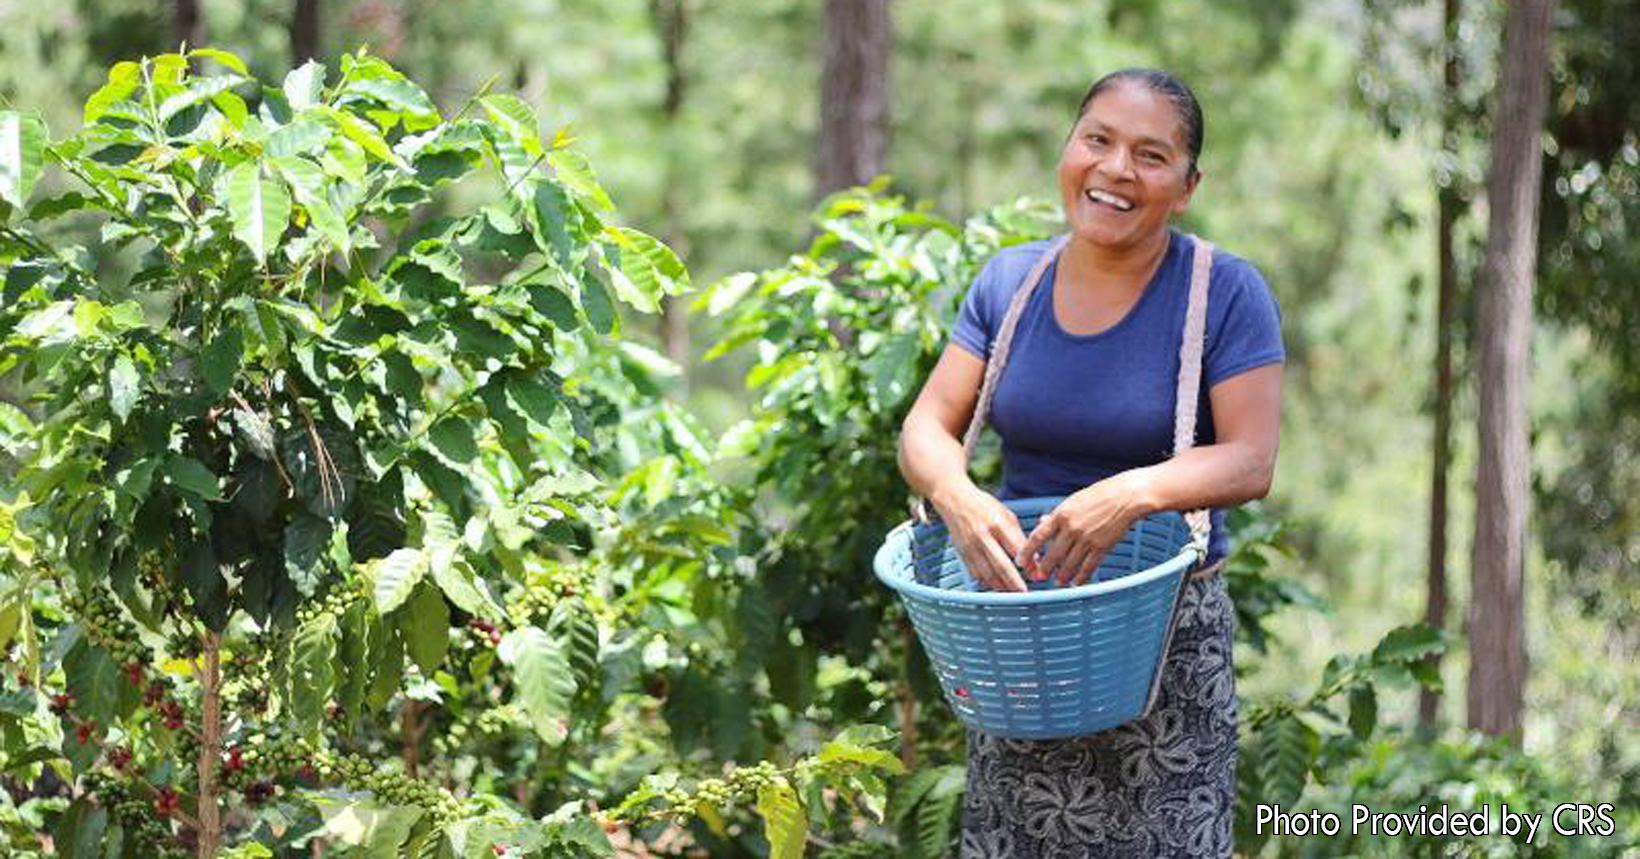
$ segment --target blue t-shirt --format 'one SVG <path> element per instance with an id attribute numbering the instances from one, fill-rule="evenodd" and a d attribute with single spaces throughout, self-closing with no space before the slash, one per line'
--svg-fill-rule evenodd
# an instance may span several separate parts
<path id="1" fill-rule="evenodd" d="M 1119 472 L 1160 462 L 1171 456 L 1178 370 L 1194 241 L 1171 230 L 1169 245 L 1156 274 L 1128 313 L 1110 328 L 1092 335 L 1071 335 L 1061 328 L 1052 310 L 1056 264 L 1050 264 L 1021 316 L 988 419 L 1002 439 L 1004 474 L 1001 498 L 1068 495 Z M 1209 388 L 1240 373 L 1284 360 L 1278 307 L 1264 279 L 1250 263 L 1215 248 L 1211 269 L 1202 385 L 1198 410 L 1197 445 L 1213 444 L 1214 436 Z M 1048 242 L 1040 241 L 1004 249 L 989 262 L 972 285 L 951 334 L 953 342 L 984 361 L 1010 301 Z M 1228 549 L 1221 510 L 1213 510 L 1209 559 L 1221 558 Z"/>

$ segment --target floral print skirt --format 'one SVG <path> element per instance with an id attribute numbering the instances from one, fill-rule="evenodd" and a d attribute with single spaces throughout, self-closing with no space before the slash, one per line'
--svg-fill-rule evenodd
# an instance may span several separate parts
<path id="1" fill-rule="evenodd" d="M 968 737 L 968 767 L 960 859 L 1089 859 L 1115 857 L 1227 857 L 1231 856 L 1238 716 L 1231 651 L 1235 615 L 1221 574 L 1187 583 L 1157 702 L 1146 717 L 1098 734 L 1052 741 L 1004 740 L 970 730 Z"/>

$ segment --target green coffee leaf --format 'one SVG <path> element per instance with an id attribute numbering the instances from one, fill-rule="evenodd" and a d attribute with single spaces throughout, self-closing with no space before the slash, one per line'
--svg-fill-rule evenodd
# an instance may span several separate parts
<path id="1" fill-rule="evenodd" d="M 228 209 L 234 233 L 252 252 L 259 264 L 265 265 L 288 223 L 291 212 L 291 200 L 283 183 L 274 177 L 264 176 L 258 162 L 245 162 L 232 169 L 227 176 Z"/>
<path id="2" fill-rule="evenodd" d="M 372 594 L 378 614 L 386 615 L 404 604 L 428 570 L 428 557 L 420 548 L 399 548 L 384 558 L 372 562 L 373 578 Z"/>
<path id="3" fill-rule="evenodd" d="M 92 125 L 113 105 L 129 97 L 137 88 L 140 82 L 141 70 L 137 62 L 130 61 L 121 61 L 109 69 L 106 83 L 91 96 L 84 105 L 82 120 L 85 125 Z"/>
<path id="4" fill-rule="evenodd" d="M 323 123 L 307 118 L 298 118 L 272 131 L 264 141 L 263 148 L 265 155 L 281 166 L 285 160 L 293 159 L 299 156 L 309 156 L 325 151 L 333 136 L 333 130 Z"/>
<path id="5" fill-rule="evenodd" d="M 525 376 L 515 376 L 507 380 L 506 387 L 509 400 L 538 427 L 544 430 L 550 426 L 550 422 L 558 404 L 558 398 L 555 391 L 536 380 Z"/>
<path id="6" fill-rule="evenodd" d="M 333 526 L 326 520 L 313 515 L 299 514 L 290 521 L 284 532 L 283 548 L 286 575 L 303 596 L 311 596 L 317 592 L 323 580 L 326 567 L 324 562 L 331 540 Z"/>
<path id="7" fill-rule="evenodd" d="M 304 110 L 319 103 L 324 83 L 325 66 L 311 59 L 286 75 L 282 86 L 283 93 L 292 110 L 299 111 Z"/>
<path id="8" fill-rule="evenodd" d="M 412 829 L 425 813 L 416 806 L 386 806 L 363 800 L 354 800 L 338 803 L 328 800 L 322 800 L 314 803 L 324 821 L 322 832 L 343 844 L 363 848 L 361 855 L 367 857 L 395 857 L 400 855 L 399 848 L 409 836 Z"/>
<path id="9" fill-rule="evenodd" d="M 533 108 L 517 97 L 505 94 L 490 94 L 478 99 L 481 105 L 494 123 L 501 128 L 531 157 L 541 154 L 541 145 L 538 122 Z"/>
<path id="10" fill-rule="evenodd" d="M 456 463 L 466 463 L 477 459 L 479 452 L 472 424 L 467 419 L 456 416 L 452 416 L 444 419 L 432 427 L 428 434 L 429 441 L 434 449 L 445 458 Z"/>
<path id="11" fill-rule="evenodd" d="M 180 566 L 181 578 L 193 602 L 194 614 L 211 629 L 219 631 L 225 628 L 229 611 L 227 583 L 220 570 L 218 557 L 210 539 L 200 539 L 195 541 L 183 555 Z"/>
<path id="12" fill-rule="evenodd" d="M 239 57 L 227 51 L 213 48 L 197 48 L 186 54 L 190 58 L 201 57 L 212 60 L 224 66 L 241 75 L 248 75 L 249 73 L 245 64 Z"/>
<path id="13" fill-rule="evenodd" d="M 547 153 L 546 160 L 559 180 L 579 196 L 588 201 L 599 211 L 614 211 L 613 203 L 597 180 L 591 165 L 583 154 L 571 149 L 559 149 Z"/>
<path id="14" fill-rule="evenodd" d="M 805 811 L 796 791 L 786 779 L 782 777 L 759 789 L 756 807 L 765 824 L 765 833 L 770 846 L 770 859 L 798 859 L 804 855 L 808 823 Z"/>
<path id="15" fill-rule="evenodd" d="M 166 462 L 166 474 L 172 484 L 206 501 L 218 501 L 222 499 L 220 481 L 216 474 L 197 460 L 184 455 L 172 455 Z"/>
<path id="16" fill-rule="evenodd" d="M 1376 728 L 1377 720 L 1377 698 L 1375 689 L 1369 684 L 1363 684 L 1352 688 L 1348 696 L 1349 711 L 1348 716 L 1349 725 L 1356 738 L 1362 740 L 1368 739 Z"/>
<path id="17" fill-rule="evenodd" d="M 438 112 L 433 102 L 421 88 L 408 80 L 383 78 L 368 78 L 350 81 L 343 91 L 343 95 L 356 94 L 365 96 L 379 102 L 389 109 L 413 119 L 436 119 Z"/>
<path id="18" fill-rule="evenodd" d="M 326 193 L 327 176 L 320 166 L 305 158 L 281 158 L 274 161 L 282 176 L 289 182 L 297 201 L 308 214 L 312 226 L 336 248 L 346 253 L 351 246 L 348 226 L 342 215 L 332 204 Z"/>
<path id="19" fill-rule="evenodd" d="M 297 629 L 291 641 L 291 656 L 288 662 L 290 685 L 286 704 L 294 721 L 308 734 L 318 732 L 328 717 L 327 704 L 336 681 L 335 666 L 339 637 L 336 616 L 329 613 L 321 613 Z"/>
<path id="20" fill-rule="evenodd" d="M 618 317 L 602 281 L 588 269 L 583 272 L 581 283 L 581 302 L 594 331 L 605 336 L 618 331 Z"/>
<path id="21" fill-rule="evenodd" d="M 898 331 L 889 335 L 887 339 L 867 361 L 866 366 L 872 394 L 879 404 L 886 407 L 897 404 L 907 397 L 916 383 L 918 367 L 917 362 L 920 352 L 920 337 L 916 331 Z"/>
<path id="22" fill-rule="evenodd" d="M 573 300 L 557 287 L 543 283 L 527 284 L 532 307 L 560 331 L 572 332 L 579 327 L 579 320 Z"/>
<path id="23" fill-rule="evenodd" d="M 120 687 L 124 682 L 119 665 L 101 649 L 92 644 L 88 639 L 81 639 L 64 657 L 63 665 L 67 683 L 67 692 L 73 698 L 76 714 L 104 725 L 108 725 L 118 711 Z"/>
<path id="24" fill-rule="evenodd" d="M 20 114 L 14 111 L 0 111 L 0 199 L 20 208 L 25 206 L 43 170 L 47 134 L 43 122 L 36 116 Z"/>
<path id="25" fill-rule="evenodd" d="M 126 421 L 140 396 L 140 379 L 134 364 L 128 355 L 120 353 L 109 373 L 110 407 L 121 422 Z"/>
<path id="26" fill-rule="evenodd" d="M 549 745 L 556 746 L 562 743 L 568 735 L 571 706 L 576 690 L 572 669 L 561 645 L 537 627 L 524 627 L 508 633 L 496 650 L 499 658 L 514 669 L 517 698 L 536 733 Z"/>
<path id="27" fill-rule="evenodd" d="M 203 102 L 210 101 L 220 94 L 228 91 L 234 87 L 245 82 L 245 78 L 237 76 L 217 76 L 191 80 L 184 91 L 166 98 L 157 108 L 158 120 L 163 123 L 180 113 Z"/>
<path id="28" fill-rule="evenodd" d="M 1423 624 L 1412 624 L 1396 628 L 1385 635 L 1373 651 L 1372 658 L 1376 663 L 1413 662 L 1444 651 L 1444 643 L 1440 632 Z"/>
<path id="29" fill-rule="evenodd" d="M 237 326 L 229 325 L 219 332 L 203 352 L 200 363 L 202 376 L 210 389 L 219 396 L 226 395 L 232 386 L 244 356 L 243 334 Z"/>
<path id="30" fill-rule="evenodd" d="M 430 676 L 443 661 L 449 645 L 449 612 L 444 599 L 436 588 L 423 586 L 417 589 L 402 613 L 399 622 L 399 629 L 404 636 L 408 653 L 425 674 Z"/>

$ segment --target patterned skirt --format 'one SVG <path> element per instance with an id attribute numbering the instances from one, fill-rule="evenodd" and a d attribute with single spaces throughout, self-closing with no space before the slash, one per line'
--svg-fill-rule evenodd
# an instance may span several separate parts
<path id="1" fill-rule="evenodd" d="M 1234 614 L 1222 575 L 1188 582 L 1156 705 L 1147 717 L 1098 734 L 1053 741 L 1004 740 L 970 730 L 968 737 L 968 769 L 960 854 L 963 859 L 1089 859 L 1111 857 L 1230 857 L 1232 848 L 1238 710 L 1231 654 Z"/>

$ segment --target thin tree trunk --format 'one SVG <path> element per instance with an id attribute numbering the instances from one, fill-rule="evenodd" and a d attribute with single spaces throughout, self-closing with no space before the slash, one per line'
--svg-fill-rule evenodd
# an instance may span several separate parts
<path id="1" fill-rule="evenodd" d="M 913 628 L 909 620 L 901 619 L 902 643 L 905 649 L 905 670 L 902 675 L 899 693 L 899 716 L 901 732 L 900 759 L 907 771 L 915 771 L 918 763 L 917 746 L 918 741 L 917 724 L 919 706 L 917 697 L 913 691 L 910 677 L 911 655 L 913 648 L 920 646 L 915 637 Z"/>
<path id="2" fill-rule="evenodd" d="M 320 0 L 296 0 L 289 28 L 289 40 L 291 52 L 291 63 L 293 67 L 311 59 L 318 58 L 320 51 Z"/>
<path id="3" fill-rule="evenodd" d="M 201 12 L 199 0 L 175 0 L 173 7 L 173 41 L 180 44 L 187 44 L 190 48 L 204 45 L 206 38 L 204 22 Z"/>
<path id="4" fill-rule="evenodd" d="M 1469 637 L 1468 719 L 1470 727 L 1519 742 L 1527 667 L 1524 633 L 1524 578 L 1530 462 L 1527 390 L 1542 153 L 1541 140 L 1547 88 L 1546 71 L 1554 0 L 1514 0 L 1508 11 L 1488 189 L 1489 221 L 1478 306 L 1479 438 Z"/>
<path id="5" fill-rule="evenodd" d="M 1452 174 L 1438 192 L 1438 283 L 1432 478 L 1425 623 L 1437 630 L 1445 627 L 1448 600 L 1446 562 L 1448 547 L 1448 480 L 1451 456 L 1451 430 L 1453 403 L 1453 321 L 1458 283 L 1452 236 L 1461 206 L 1456 188 L 1457 176 Z M 1457 27 L 1460 14 L 1460 0 L 1444 0 L 1444 85 L 1442 107 L 1442 149 L 1451 153 L 1455 148 L 1457 99 L 1460 69 Z M 1417 724 L 1426 731 L 1434 730 L 1442 697 L 1436 689 L 1420 688 Z M 1429 662 L 1439 671 L 1440 656 L 1431 656 Z"/>
<path id="6" fill-rule="evenodd" d="M 679 133 L 678 120 L 684 103 L 688 82 L 683 63 L 683 54 L 690 18 L 689 0 L 650 0 L 651 18 L 659 40 L 666 72 L 665 93 L 661 109 L 664 134 L 669 137 Z M 669 153 L 662 199 L 663 228 L 667 244 L 681 256 L 687 256 L 687 243 L 682 220 L 682 194 L 680 168 L 676 155 Z M 664 349 L 669 358 L 686 369 L 689 364 L 689 334 L 686 308 L 681 300 L 667 295 L 661 302 L 661 337 Z M 678 152 L 678 146 L 668 146 L 668 153 Z"/>
<path id="7" fill-rule="evenodd" d="M 420 720 L 422 705 L 419 701 L 408 700 L 401 711 L 400 735 L 401 747 L 401 754 L 406 774 L 411 778 L 419 778 L 419 750 L 420 742 L 426 727 Z"/>
<path id="8" fill-rule="evenodd" d="M 207 632 L 205 636 L 200 677 L 201 711 L 200 738 L 197 765 L 197 809 L 198 833 L 197 856 L 201 859 L 215 859 L 221 849 L 223 832 L 217 781 L 218 767 L 222 758 L 221 680 L 220 659 L 220 633 Z"/>
<path id="9" fill-rule="evenodd" d="M 817 167 L 817 197 L 865 183 L 882 173 L 886 165 L 888 105 L 888 71 L 890 43 L 889 0 L 827 0 L 825 11 L 826 28 Z"/>

